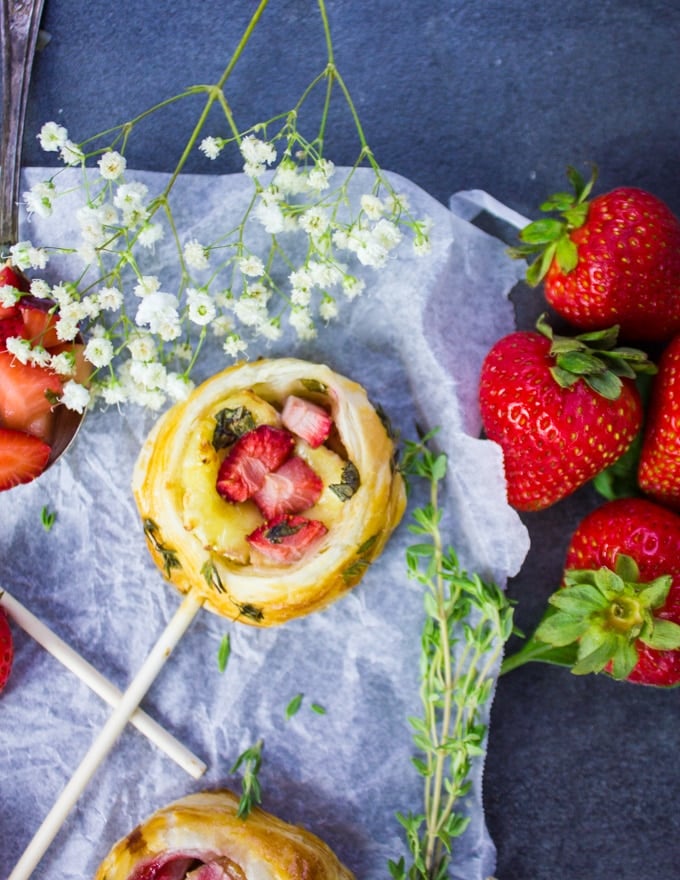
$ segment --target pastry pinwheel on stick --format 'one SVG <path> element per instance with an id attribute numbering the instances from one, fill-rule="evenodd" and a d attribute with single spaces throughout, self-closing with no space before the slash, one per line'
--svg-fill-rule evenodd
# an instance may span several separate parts
<path id="1" fill-rule="evenodd" d="M 254 626 L 273 626 L 324 608 L 354 587 L 382 550 L 405 510 L 405 487 L 395 460 L 395 445 L 388 428 L 360 385 L 325 366 L 291 357 L 240 363 L 210 378 L 160 417 L 143 445 L 134 470 L 132 486 L 150 554 L 166 579 L 184 595 L 182 603 L 30 844 L 9 880 L 26 880 L 50 844 L 79 795 L 116 740 L 173 649 L 202 607 L 229 619 Z"/>

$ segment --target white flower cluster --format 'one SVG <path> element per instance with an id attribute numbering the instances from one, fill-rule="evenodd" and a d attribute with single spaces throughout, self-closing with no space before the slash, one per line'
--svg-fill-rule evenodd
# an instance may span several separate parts
<path id="1" fill-rule="evenodd" d="M 51 299 L 58 315 L 57 332 L 61 340 L 75 342 L 81 332 L 88 340 L 83 353 L 94 371 L 89 387 L 91 400 L 102 399 L 107 404 L 134 402 L 156 410 L 168 400 L 182 399 L 192 388 L 190 372 L 208 333 L 219 340 L 226 355 L 237 359 L 248 350 L 248 337 L 276 340 L 283 333 L 284 318 L 300 340 L 315 337 L 319 320 L 322 324 L 337 318 L 341 300 L 352 300 L 364 291 L 361 267 L 381 268 L 409 229 L 416 252 L 426 252 L 429 241 L 428 222 L 411 218 L 406 200 L 391 188 L 378 169 L 375 177 L 375 191 L 364 195 L 354 216 L 347 218 L 349 178 L 336 183 L 336 169 L 326 158 L 315 156 L 305 143 L 295 159 L 289 145 L 279 159 L 275 140 L 262 139 L 256 129 L 238 139 L 244 172 L 253 181 L 254 197 L 240 225 L 229 240 L 219 236 L 213 244 L 193 236 L 181 241 L 181 230 L 176 230 L 167 192 L 152 198 L 146 186 L 127 177 L 126 158 L 110 146 L 89 156 L 68 138 L 66 129 L 52 122 L 43 126 L 38 139 L 45 150 L 58 152 L 65 164 L 86 167 L 87 160 L 95 156 L 100 187 L 87 185 L 86 202 L 76 214 L 82 238 L 74 249 L 85 267 L 80 285 L 34 280 L 31 292 L 45 299 Z M 152 249 L 169 226 L 177 243 L 181 281 L 177 289 L 155 275 L 143 274 L 144 252 Z M 28 212 L 49 218 L 61 193 L 57 190 L 58 173 L 23 195 Z M 22 241 L 12 249 L 11 260 L 20 268 L 44 269 L 47 252 Z M 271 237 L 269 253 L 254 253 L 247 244 L 251 224 Z M 204 137 L 198 148 L 209 159 L 217 159 L 228 142 L 216 137 Z M 17 356 L 37 359 L 44 355 L 13 342 Z M 287 255 L 282 258 L 288 241 L 293 252 L 306 254 L 302 264 Z M 307 243 L 295 250 L 291 244 L 302 235 Z M 0 303 L 15 294 L 0 290 Z M 99 280 L 93 283 L 88 273 L 94 266 Z"/>

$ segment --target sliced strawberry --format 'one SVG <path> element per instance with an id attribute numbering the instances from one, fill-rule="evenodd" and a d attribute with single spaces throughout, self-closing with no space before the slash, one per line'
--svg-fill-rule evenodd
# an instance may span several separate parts
<path id="1" fill-rule="evenodd" d="M 301 516 L 289 515 L 284 515 L 274 520 L 264 524 L 247 536 L 248 543 L 267 559 L 276 562 L 286 564 L 298 561 L 314 548 L 327 532 L 326 526 L 320 521 L 307 519 Z"/>
<path id="2" fill-rule="evenodd" d="M 15 337 L 21 337 L 25 338 L 25 329 L 23 319 L 21 313 L 17 307 L 5 309 L 0 309 L 0 350 L 6 350 L 6 338 Z"/>
<path id="3" fill-rule="evenodd" d="M 9 678 L 13 662 L 14 652 L 14 648 L 12 634 L 8 618 L 4 609 L 0 607 L 0 692 L 3 690 Z"/>
<path id="4" fill-rule="evenodd" d="M 55 305 L 47 300 L 42 300 L 35 297 L 22 297 L 19 303 L 19 309 L 21 313 L 26 331 L 23 335 L 35 345 L 40 345 L 47 349 L 57 345 L 61 342 L 57 334 L 56 326 L 58 322 L 58 316 L 51 309 Z"/>
<path id="5" fill-rule="evenodd" d="M 0 491 L 4 491 L 22 483 L 30 482 L 42 473 L 47 465 L 51 449 L 49 445 L 39 438 L 25 432 L 3 427 L 0 431 Z"/>
<path id="6" fill-rule="evenodd" d="M 281 416 L 283 425 L 290 431 L 308 443 L 312 448 L 316 448 L 324 443 L 330 433 L 333 423 L 332 418 L 323 408 L 309 401 L 291 394 L 285 401 Z"/>
<path id="7" fill-rule="evenodd" d="M 63 386 L 58 376 L 49 369 L 30 364 L 23 364 L 6 351 L 0 351 L 0 422 L 6 427 L 31 433 L 47 441 L 49 439 L 52 425 L 52 408 L 56 399 L 62 394 Z"/>
<path id="8" fill-rule="evenodd" d="M 267 520 L 272 520 L 286 513 L 293 514 L 300 513 L 316 504 L 323 490 L 323 482 L 314 470 L 299 456 L 291 456 L 278 470 L 266 474 L 262 487 L 251 496 Z"/>
<path id="9" fill-rule="evenodd" d="M 262 487 L 266 475 L 279 467 L 291 454 L 295 441 L 292 435 L 286 430 L 268 425 L 261 425 L 241 436 L 235 443 L 220 467 L 216 484 L 218 493 L 228 501 L 241 502 L 246 500 Z"/>

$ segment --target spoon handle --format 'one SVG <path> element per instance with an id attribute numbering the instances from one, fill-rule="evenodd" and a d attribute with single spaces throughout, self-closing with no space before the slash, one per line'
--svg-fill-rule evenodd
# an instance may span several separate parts
<path id="1" fill-rule="evenodd" d="M 18 235 L 18 212 L 22 141 L 30 78 L 44 0 L 0 0 L 0 25 L 3 66 L 3 127 L 0 151 L 0 250 L 16 242 Z"/>

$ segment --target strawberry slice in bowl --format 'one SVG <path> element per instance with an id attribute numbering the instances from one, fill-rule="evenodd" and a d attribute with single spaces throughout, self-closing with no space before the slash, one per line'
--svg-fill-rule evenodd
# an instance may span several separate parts
<path id="1" fill-rule="evenodd" d="M 23 431 L 0 427 L 0 492 L 21 484 L 30 482 L 41 474 L 47 466 L 52 451 L 50 446 L 38 437 L 34 436 Z"/>
<path id="2" fill-rule="evenodd" d="M 0 351 L 0 421 L 5 427 L 26 431 L 49 443 L 53 429 L 53 410 L 63 391 L 63 384 L 60 378 L 51 370 L 32 364 L 24 364 L 7 351 Z"/>

